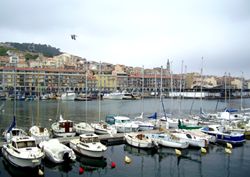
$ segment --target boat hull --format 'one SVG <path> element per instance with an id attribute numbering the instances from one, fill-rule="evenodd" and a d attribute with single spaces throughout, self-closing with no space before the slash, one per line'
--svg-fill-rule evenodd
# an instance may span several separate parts
<path id="1" fill-rule="evenodd" d="M 13 165 L 17 167 L 28 168 L 32 168 L 39 167 L 37 166 L 41 165 L 41 163 L 43 156 L 30 158 L 23 158 L 17 157 L 11 154 L 8 150 L 6 146 L 5 144 L 2 148 L 2 153 L 4 158 L 7 160 Z"/>
<path id="2" fill-rule="evenodd" d="M 157 145 L 149 138 L 141 139 L 141 140 L 137 138 L 135 137 L 137 136 L 132 136 L 129 134 L 127 134 L 124 136 L 127 143 L 128 144 L 135 147 L 140 148 L 148 149 L 153 148 Z"/>
<path id="3" fill-rule="evenodd" d="M 107 148 L 102 149 L 101 147 L 99 150 L 94 150 L 80 144 L 81 143 L 77 140 L 74 141 L 73 139 L 71 142 L 70 140 L 70 148 L 71 148 L 76 152 L 79 154 L 90 157 L 97 158 L 102 158 L 104 156 L 104 152 L 105 152 Z"/>

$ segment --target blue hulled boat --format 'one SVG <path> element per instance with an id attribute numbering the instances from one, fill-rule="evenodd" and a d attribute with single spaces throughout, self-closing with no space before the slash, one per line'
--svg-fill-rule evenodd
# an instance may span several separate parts
<path id="1" fill-rule="evenodd" d="M 245 138 L 244 134 L 237 132 L 228 131 L 223 127 L 225 126 L 219 125 L 208 125 L 210 126 L 206 126 L 200 129 L 203 132 L 216 137 L 216 142 L 221 143 L 230 143 L 234 145 L 239 145 L 244 143 L 245 142 Z"/>

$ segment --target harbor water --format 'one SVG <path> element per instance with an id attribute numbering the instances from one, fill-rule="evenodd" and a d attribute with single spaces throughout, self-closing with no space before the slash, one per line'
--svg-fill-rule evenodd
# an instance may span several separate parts
<path id="1" fill-rule="evenodd" d="M 125 144 L 110 146 L 105 154 L 103 159 L 94 159 L 78 156 L 76 161 L 68 164 L 54 165 L 44 159 L 42 166 L 45 177 L 81 176 L 104 177 L 113 176 L 125 177 L 129 176 L 134 177 L 202 177 L 210 176 L 217 177 L 240 177 L 249 176 L 250 170 L 250 142 L 248 139 L 243 145 L 232 149 L 232 154 L 226 154 L 224 145 L 209 145 L 207 154 L 201 154 L 200 149 L 190 148 L 182 150 L 182 156 L 176 156 L 174 149 L 168 148 L 161 148 L 149 151 L 135 148 Z M 16 108 L 16 118 L 17 126 L 27 129 L 34 124 L 38 124 L 44 127 L 50 128 L 50 125 L 58 119 L 60 114 L 66 119 L 70 119 L 76 122 L 83 121 L 92 122 L 100 120 L 104 120 L 107 114 L 113 114 L 126 115 L 132 118 L 138 116 L 143 112 L 145 116 L 150 115 L 155 112 L 159 114 L 163 112 L 162 103 L 157 99 L 145 99 L 143 100 L 104 100 L 100 101 L 96 100 L 87 102 L 65 101 L 48 100 L 44 101 L 18 101 Z M 226 104 L 224 101 L 210 100 L 193 100 L 163 99 L 164 105 L 166 113 L 173 113 L 173 116 L 180 117 L 188 116 L 186 114 L 198 114 L 202 105 L 204 112 L 213 112 L 223 110 L 227 105 L 234 108 L 239 108 L 241 104 L 241 100 L 235 99 Z M 13 167 L 0 156 L 0 177 L 23 176 L 38 176 L 37 171 L 32 172 Z M 12 120 L 13 116 L 13 101 L 1 101 L 0 126 L 2 132 L 8 127 Z M 242 102 L 244 108 L 250 107 L 250 99 L 244 99 Z M 124 161 L 125 156 L 131 157 L 132 162 L 127 165 Z M 116 164 L 116 168 L 111 168 L 111 162 Z M 83 173 L 79 174 L 79 167 L 83 168 Z"/>

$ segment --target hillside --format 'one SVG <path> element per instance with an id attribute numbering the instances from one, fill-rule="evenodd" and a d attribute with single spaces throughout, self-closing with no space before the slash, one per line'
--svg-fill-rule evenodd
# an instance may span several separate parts
<path id="1" fill-rule="evenodd" d="M 51 57 L 62 54 L 62 53 L 59 48 L 56 48 L 49 45 L 43 44 L 25 43 L 24 43 L 6 42 L 4 43 L 0 43 L 0 56 L 6 56 L 7 54 L 6 52 L 9 50 L 18 50 L 24 52 L 40 53 L 47 57 Z"/>

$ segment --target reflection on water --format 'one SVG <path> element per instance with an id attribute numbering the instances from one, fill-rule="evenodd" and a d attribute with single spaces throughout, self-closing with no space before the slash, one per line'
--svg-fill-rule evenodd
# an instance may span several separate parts
<path id="1" fill-rule="evenodd" d="M 105 153 L 105 158 L 101 159 L 94 159 L 77 155 L 77 158 L 75 162 L 68 164 L 55 165 L 47 161 L 43 161 L 44 176 L 49 177 L 59 177 L 68 176 L 75 177 L 79 176 L 79 167 L 84 167 L 84 174 L 81 176 L 101 177 L 115 176 L 124 177 L 130 176 L 147 177 L 196 177 L 207 176 L 220 177 L 225 176 L 236 177 L 240 176 L 245 177 L 249 176 L 250 168 L 249 170 L 250 162 L 250 143 L 248 140 L 244 145 L 244 146 L 233 148 L 231 155 L 225 153 L 224 146 L 210 145 L 207 154 L 201 154 L 199 149 L 184 149 L 181 156 L 176 156 L 173 148 L 160 148 L 157 152 L 149 150 L 143 150 L 126 145 L 109 146 L 107 151 Z M 0 157 L 1 162 L 0 165 L 0 176 L 6 177 L 15 176 L 21 177 L 29 175 L 30 176 L 37 176 L 36 172 L 33 173 L 21 170 L 14 167 Z M 133 160 L 130 164 L 125 164 L 124 159 L 125 154 Z M 111 169 L 110 162 L 116 162 L 116 168 Z"/>
<path id="2" fill-rule="evenodd" d="M 27 129 L 33 124 L 38 124 L 44 127 L 50 128 L 51 124 L 58 119 L 60 114 L 66 119 L 71 119 L 77 122 L 82 121 L 94 122 L 99 120 L 99 100 L 94 100 L 87 103 L 87 111 L 86 109 L 85 102 L 49 100 L 39 101 L 39 105 L 37 101 L 17 101 L 17 114 L 16 118 L 18 126 Z M 104 120 L 107 114 L 114 114 L 127 115 L 133 118 L 134 117 L 139 116 L 142 111 L 145 116 L 150 115 L 155 112 L 162 113 L 162 107 L 161 102 L 157 99 L 144 99 L 144 101 L 140 100 L 101 100 L 101 107 L 100 111 L 101 119 Z M 178 116 L 190 113 L 195 114 L 199 113 L 200 107 L 200 101 L 195 100 L 187 99 L 181 101 L 181 113 L 179 108 L 180 100 L 176 99 L 173 100 L 173 107 L 171 108 L 171 99 L 164 99 L 165 108 L 167 113 L 173 112 L 174 116 Z M 6 101 L 0 101 L 1 109 L 5 111 L 0 111 L 0 129 L 2 130 L 6 129 L 9 125 L 12 119 L 13 115 L 13 101 L 8 100 Z M 215 112 L 215 105 L 217 104 L 217 100 L 204 100 L 203 102 L 204 112 Z M 235 105 L 235 108 L 239 108 L 240 104 L 240 100 L 232 100 L 230 105 Z M 244 99 L 243 107 L 250 107 L 250 99 Z M 221 110 L 225 108 L 225 104 L 221 101 L 218 105 L 218 110 Z M 193 101 L 192 109 L 190 106 Z"/>
<path id="3" fill-rule="evenodd" d="M 82 167 L 87 171 L 94 171 L 99 169 L 100 168 L 104 169 L 107 165 L 107 163 L 106 158 L 93 158 L 85 156 L 81 156 L 77 154 L 76 158 L 78 162 L 79 162 L 81 167 Z"/>
<path id="4" fill-rule="evenodd" d="M 2 164 L 4 168 L 9 174 L 10 176 L 17 177 L 27 177 L 27 173 L 28 175 L 28 176 L 32 177 L 36 177 L 40 176 L 38 174 L 38 170 L 36 167 L 35 169 L 21 168 L 16 167 L 11 164 L 4 158 L 2 158 Z M 4 177 L 8 175 L 5 175 L 5 172 L 1 173 L 0 174 Z"/>

